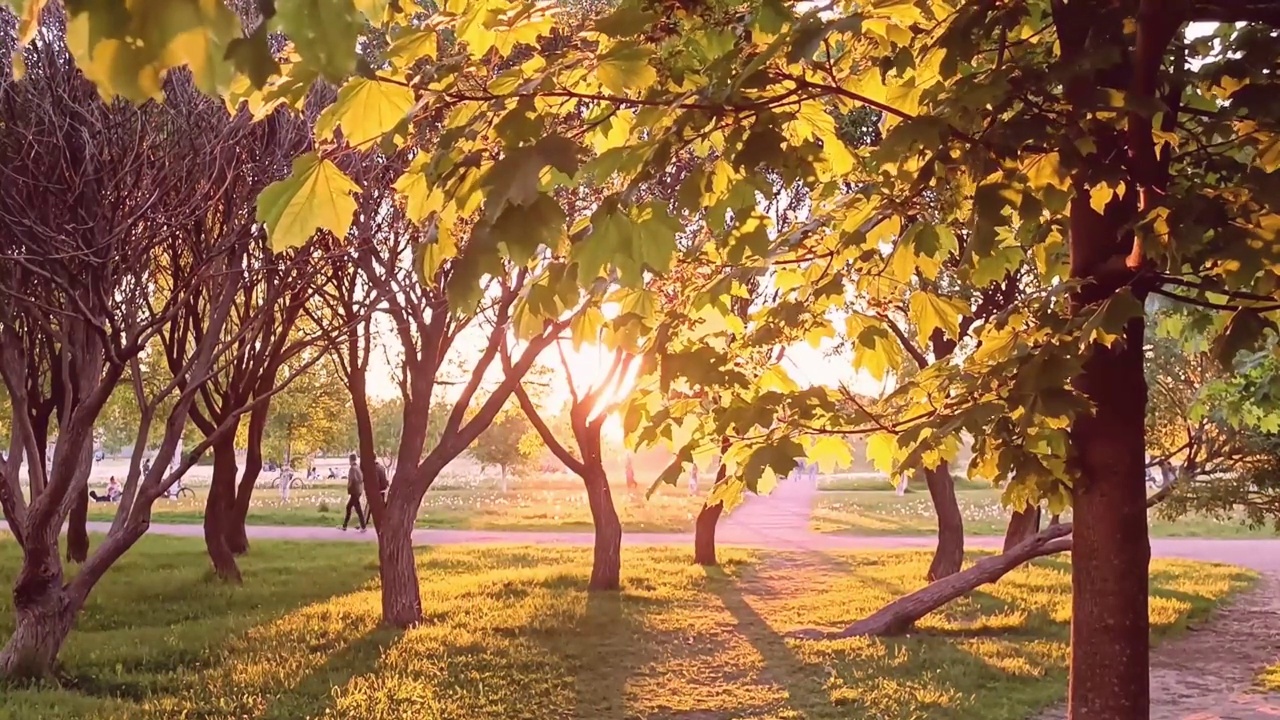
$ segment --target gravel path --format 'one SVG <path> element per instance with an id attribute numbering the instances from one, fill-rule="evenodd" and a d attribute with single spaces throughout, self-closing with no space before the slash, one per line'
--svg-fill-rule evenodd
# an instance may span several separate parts
<path id="1" fill-rule="evenodd" d="M 1280 661 L 1280 540 L 1231 540 L 1160 538 L 1150 540 L 1153 556 L 1227 563 L 1250 568 L 1263 575 L 1258 587 L 1218 614 L 1207 623 L 1153 652 L 1151 676 L 1152 720 L 1277 720 L 1280 716 L 1280 694 L 1255 692 L 1254 681 L 1261 669 Z M 812 482 L 801 479 L 782 482 L 768 498 L 751 497 L 723 521 L 717 533 L 717 543 L 726 546 L 798 551 L 931 548 L 935 540 L 929 537 L 858 537 L 814 533 L 808 526 L 816 488 Z M 501 544 L 590 545 L 593 536 L 587 532 L 549 532 L 437 530 L 415 530 L 415 545 Z M 375 541 L 375 534 L 320 527 L 250 526 L 249 538 L 310 541 Z M 630 546 L 692 545 L 692 533 L 624 534 L 624 543 Z M 153 524 L 149 530 L 153 534 L 200 537 L 203 529 L 199 525 Z M 970 537 L 966 539 L 967 548 L 999 549 L 1000 537 Z M 1055 720 L 1066 715 L 1061 708 L 1043 715 L 1041 720 Z M 89 523 L 90 531 L 105 532 L 110 523 Z"/>

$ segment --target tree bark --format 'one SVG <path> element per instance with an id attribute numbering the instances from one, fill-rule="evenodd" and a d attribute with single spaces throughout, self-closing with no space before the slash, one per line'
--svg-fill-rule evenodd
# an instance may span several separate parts
<path id="1" fill-rule="evenodd" d="M 380 525 L 376 526 L 379 549 L 382 609 L 384 622 L 394 627 L 408 628 L 422 621 L 422 606 L 412 545 L 412 520 L 403 504 L 387 504 Z"/>
<path id="2" fill-rule="evenodd" d="M 1014 512 L 1011 516 L 1007 527 L 1002 550 L 1006 552 L 1040 532 L 1041 507 L 1037 506 L 1026 508 Z"/>
<path id="3" fill-rule="evenodd" d="M 602 467 L 597 467 L 588 471 L 584 476 L 594 528 L 594 543 L 592 571 L 588 587 L 588 591 L 615 591 L 620 589 L 620 554 L 622 527 L 613 502 L 607 477 Z"/>
<path id="4" fill-rule="evenodd" d="M 23 562 L 13 588 L 13 604 L 15 611 L 14 631 L 0 652 L 0 677 L 11 679 L 39 679 L 52 677 L 58 654 L 70 631 L 79 606 L 63 585 L 63 570 L 58 553 L 59 524 L 50 523 L 43 527 L 31 528 L 23 548 Z"/>
<path id="5" fill-rule="evenodd" d="M 246 525 L 252 497 L 263 466 L 262 441 L 270 405 L 269 401 L 256 407 L 250 412 L 246 446 L 245 467 L 235 492 L 233 512 L 224 534 L 228 548 L 233 554 L 242 555 L 248 552 L 249 548 Z"/>
<path id="6" fill-rule="evenodd" d="M 213 470 L 203 525 L 205 543 L 215 574 L 224 581 L 239 583 L 242 579 L 234 553 L 226 540 L 235 520 L 235 498 L 237 467 L 234 446 L 234 435 L 229 435 L 215 442 L 212 448 L 213 460 Z"/>
<path id="7" fill-rule="evenodd" d="M 719 566 L 716 550 L 716 529 L 724 508 L 723 503 L 717 503 L 713 505 L 704 504 L 695 522 L 694 545 L 694 563 L 705 566 Z"/>
<path id="8" fill-rule="evenodd" d="M 859 636 L 881 636 L 902 634 L 910 630 L 919 619 L 957 598 L 967 594 L 978 587 L 998 580 L 1009 572 L 1030 560 L 1072 549 L 1071 524 L 1062 524 L 1051 527 L 1001 554 L 982 559 L 966 570 L 956 573 L 892 602 L 873 614 L 839 631 L 829 632 L 813 629 L 797 630 L 793 636 L 811 639 L 832 639 Z"/>
<path id="9" fill-rule="evenodd" d="M 53 676 L 58 655 L 73 626 L 77 608 L 65 591 L 55 587 L 49 587 L 37 596 L 23 598 L 20 604 L 16 604 L 16 619 L 14 631 L 0 652 L 0 677 L 12 680 L 46 679 Z M 19 594 L 15 590 L 15 601 Z"/>
<path id="10" fill-rule="evenodd" d="M 963 518 L 959 508 L 955 490 L 955 484 L 946 462 L 925 471 L 926 482 L 934 506 L 938 524 L 938 544 L 926 578 L 931 582 L 950 576 L 960 571 L 964 556 L 964 533 Z"/>
<path id="11" fill-rule="evenodd" d="M 1149 711 L 1149 650 L 1148 575 L 1150 554 L 1144 469 L 1146 387 L 1143 371 L 1143 320 L 1139 316 L 1128 324 L 1122 346 L 1095 347 L 1076 383 L 1096 408 L 1094 414 L 1077 417 L 1071 433 L 1081 469 L 1072 489 L 1075 532 L 1069 709 L 1072 720 L 1145 720 Z"/>
<path id="12" fill-rule="evenodd" d="M 69 514 L 67 532 L 67 558 L 68 562 L 82 563 L 87 559 L 90 545 L 87 527 L 87 515 L 89 499 L 87 485 L 78 491 L 73 490 L 76 494 Z"/>

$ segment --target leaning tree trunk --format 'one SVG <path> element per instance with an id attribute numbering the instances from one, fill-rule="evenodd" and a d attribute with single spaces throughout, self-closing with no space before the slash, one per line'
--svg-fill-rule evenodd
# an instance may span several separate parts
<path id="1" fill-rule="evenodd" d="M 15 621 L 13 632 L 0 652 L 0 677 L 8 679 L 40 679 L 53 677 L 57 657 L 73 625 L 78 607 L 63 585 L 62 567 L 58 557 L 57 529 L 51 527 L 50 532 L 35 532 L 27 535 L 22 566 L 13 590 Z"/>
<path id="2" fill-rule="evenodd" d="M 1076 383 L 1094 405 L 1094 413 L 1077 418 L 1070 434 L 1079 459 L 1079 473 L 1073 486 L 1074 551 L 1069 705 L 1071 717 L 1077 720 L 1096 719 L 1135 720 L 1147 717 L 1149 709 L 1149 649 L 1148 578 L 1150 551 L 1148 537 L 1144 464 L 1146 387 L 1143 372 L 1143 319 L 1135 318 L 1126 329 L 1123 347 L 1095 347 Z"/>
<path id="3" fill-rule="evenodd" d="M 969 593 L 978 587 L 998 580 L 1011 571 L 1032 559 L 1072 549 L 1071 524 L 1061 524 L 1047 529 L 1004 553 L 979 560 L 972 567 L 932 583 L 917 591 L 897 599 L 871 615 L 835 632 L 807 629 L 792 633 L 797 637 L 816 639 L 898 635 L 909 631 L 918 620 L 953 600 Z"/>
<path id="4" fill-rule="evenodd" d="M 615 591 L 620 589 L 620 554 L 622 527 L 613 502 L 607 477 L 602 467 L 597 466 L 588 470 L 584 477 L 594 528 L 594 546 L 592 572 L 588 586 L 588 591 Z"/>
<path id="5" fill-rule="evenodd" d="M 1041 509 L 1038 505 L 1015 511 L 1010 517 L 1003 543 L 1003 551 L 1006 552 L 1036 535 L 1040 531 Z"/>
<path id="6" fill-rule="evenodd" d="M 242 578 L 234 553 L 227 541 L 228 531 L 235 523 L 235 497 L 237 469 L 234 445 L 234 435 L 228 435 L 214 443 L 212 448 L 213 460 L 213 470 L 203 525 L 205 543 L 215 574 L 222 580 L 239 583 Z"/>
<path id="7" fill-rule="evenodd" d="M 67 532 L 67 558 L 69 562 L 82 563 L 87 559 L 90 545 L 87 527 L 87 516 L 89 500 L 87 485 L 80 490 L 75 492 L 75 498 L 69 514 Z"/>
<path id="8" fill-rule="evenodd" d="M 959 508 L 955 490 L 955 484 L 946 462 L 926 470 L 925 475 L 928 489 L 933 503 L 938 524 L 938 544 L 931 564 L 926 577 L 930 582 L 944 578 L 960 571 L 964 555 L 964 533 L 963 518 Z"/>
<path id="9" fill-rule="evenodd" d="M 695 524 L 694 543 L 694 563 L 705 566 L 718 566 L 716 547 L 716 531 L 719 519 L 723 512 L 723 503 L 718 502 L 713 505 L 704 505 L 697 517 Z"/>
<path id="10" fill-rule="evenodd" d="M 388 503 L 384 510 L 380 525 L 376 527 L 379 550 L 382 608 L 384 622 L 394 627 L 408 628 L 422 621 L 423 613 L 412 545 L 413 519 L 406 509 L 407 503 Z"/>

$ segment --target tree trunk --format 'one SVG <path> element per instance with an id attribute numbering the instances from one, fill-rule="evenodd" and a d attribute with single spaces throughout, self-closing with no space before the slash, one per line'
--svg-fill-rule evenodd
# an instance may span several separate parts
<path id="1" fill-rule="evenodd" d="M 799 630 L 792 634 L 796 637 L 815 639 L 829 639 L 868 636 L 898 635 L 909 631 L 919 619 L 957 598 L 967 594 L 982 585 L 997 581 L 1009 572 L 1030 560 L 1072 549 L 1071 524 L 1063 524 L 1049 528 L 1006 552 L 980 560 L 968 569 L 932 583 L 917 591 L 897 599 L 873 614 L 837 632 L 828 632 L 812 629 Z"/>
<path id="2" fill-rule="evenodd" d="M 584 477 L 594 526 L 594 547 L 592 571 L 588 591 L 616 591 L 620 589 L 620 553 L 622 529 L 612 498 L 610 489 L 603 466 L 589 469 Z"/>
<path id="3" fill-rule="evenodd" d="M 49 587 L 38 596 L 26 598 L 16 606 L 16 619 L 14 631 L 0 652 L 0 677 L 12 680 L 47 679 L 53 676 L 58 655 L 74 624 L 76 608 L 65 591 L 57 587 Z"/>
<path id="4" fill-rule="evenodd" d="M 1041 516 L 1041 510 L 1039 505 L 1016 511 L 1011 515 L 1006 532 L 1002 550 L 1006 552 L 1038 533 Z"/>
<path id="5" fill-rule="evenodd" d="M 213 470 L 203 525 L 206 546 L 215 574 L 222 580 L 239 583 L 242 579 L 234 553 L 226 540 L 235 520 L 235 488 L 237 469 L 233 435 L 229 435 L 213 444 Z"/>
<path id="6" fill-rule="evenodd" d="M 225 540 L 229 550 L 236 555 L 243 555 L 249 551 L 249 543 L 246 527 L 252 496 L 263 466 L 262 440 L 270 405 L 269 401 L 257 407 L 250 413 L 246 445 L 245 467 L 235 492 L 233 511 L 224 532 Z"/>
<path id="7" fill-rule="evenodd" d="M 67 532 L 67 558 L 68 562 L 82 563 L 87 559 L 90 545 L 87 527 L 87 515 L 89 499 L 87 485 L 78 491 L 72 490 L 76 495 L 69 514 Z"/>
<path id="8" fill-rule="evenodd" d="M 938 544 L 926 578 L 930 582 L 944 578 L 960 571 L 964 555 L 964 526 L 955 491 L 955 483 L 945 462 L 926 470 L 925 475 L 927 486 L 934 506 L 938 524 Z"/>
<path id="9" fill-rule="evenodd" d="M 53 523 L 28 534 L 23 551 L 23 561 L 13 588 L 13 606 L 15 610 L 14 631 L 0 652 L 0 677 L 11 679 L 38 679 L 52 677 L 58 654 L 73 625 L 78 606 L 64 587 L 62 567 L 58 553 L 59 526 Z"/>
<path id="10" fill-rule="evenodd" d="M 1072 720 L 1137 720 L 1149 717 L 1149 651 L 1148 574 L 1150 557 L 1144 465 L 1146 388 L 1143 370 L 1143 321 L 1140 316 L 1129 323 L 1122 346 L 1095 347 L 1076 384 L 1095 406 L 1094 414 L 1078 416 L 1070 433 L 1079 459 L 1079 474 L 1073 486 L 1074 551 L 1069 710 Z"/>
<path id="11" fill-rule="evenodd" d="M 718 566 L 715 539 L 718 521 L 723 512 L 723 503 L 717 503 L 713 505 L 704 505 L 695 521 L 694 546 L 694 563 L 705 566 Z"/>
<path id="12" fill-rule="evenodd" d="M 403 505 L 389 504 L 385 509 L 384 516 L 376 527 L 379 548 L 380 574 L 382 586 L 382 606 L 384 623 L 400 628 L 408 628 L 422 621 L 422 606 L 412 545 L 412 519 L 407 513 Z"/>

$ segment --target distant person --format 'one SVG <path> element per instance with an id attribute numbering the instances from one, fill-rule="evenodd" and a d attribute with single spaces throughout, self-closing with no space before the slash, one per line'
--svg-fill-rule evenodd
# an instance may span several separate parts
<path id="1" fill-rule="evenodd" d="M 690 494 L 696 495 L 698 492 L 699 474 L 698 465 L 692 465 L 689 483 L 689 488 Z"/>
<path id="2" fill-rule="evenodd" d="M 636 480 L 632 456 L 628 454 L 625 461 L 625 468 L 626 488 L 629 490 L 635 490 L 638 488 L 638 484 Z"/>
<path id="3" fill-rule="evenodd" d="M 366 520 L 361 505 L 361 501 L 363 494 L 363 477 L 358 465 L 357 455 L 353 453 L 349 456 L 349 467 L 347 477 L 347 486 L 349 497 L 346 507 L 342 530 L 347 531 L 352 511 L 354 510 L 360 522 L 360 531 L 366 531 Z"/>
<path id="4" fill-rule="evenodd" d="M 118 502 L 122 495 L 122 489 L 115 476 L 110 476 L 107 488 L 103 495 L 99 495 L 91 490 L 89 493 L 90 498 L 97 502 Z"/>

